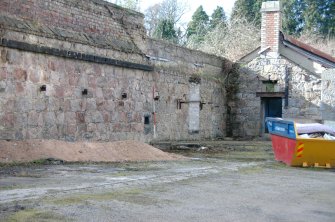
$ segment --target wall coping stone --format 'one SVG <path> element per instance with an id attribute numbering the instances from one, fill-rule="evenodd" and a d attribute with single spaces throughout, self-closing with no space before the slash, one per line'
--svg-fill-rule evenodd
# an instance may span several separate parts
<path id="1" fill-rule="evenodd" d="M 11 40 L 3 38 L 0 38 L 0 46 L 31 52 L 44 54 L 61 57 L 97 63 L 116 66 L 133 69 L 137 69 L 147 71 L 152 71 L 154 70 L 153 66 L 129 62 L 125 61 L 117 60 L 106 57 L 98 56 L 91 54 L 86 54 L 78 52 L 53 48 L 31 44 L 23 42 Z"/>

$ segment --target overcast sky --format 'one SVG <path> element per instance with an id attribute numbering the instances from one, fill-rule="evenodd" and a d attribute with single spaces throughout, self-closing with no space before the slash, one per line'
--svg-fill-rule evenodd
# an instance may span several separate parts
<path id="1" fill-rule="evenodd" d="M 230 16 L 232 8 L 234 4 L 235 0 L 183 0 L 189 3 L 189 11 L 188 13 L 184 15 L 183 20 L 187 22 L 191 20 L 192 15 L 199 6 L 202 5 L 207 14 L 210 16 L 216 7 L 219 6 L 223 7 L 225 11 L 227 16 Z M 143 12 L 149 7 L 162 1 L 163 0 L 140 0 L 141 2 L 141 11 Z"/>
<path id="2" fill-rule="evenodd" d="M 229 17 L 231 13 L 234 3 L 237 0 L 177 0 L 179 1 L 183 1 L 188 3 L 189 7 L 189 9 L 187 13 L 182 18 L 183 22 L 188 22 L 190 21 L 193 14 L 197 8 L 201 5 L 202 5 L 207 14 L 210 16 L 213 12 L 216 7 L 219 6 L 223 7 L 227 16 Z M 162 2 L 164 0 L 140 0 L 141 4 L 140 7 L 142 14 L 149 7 L 158 3 Z M 114 3 L 118 0 L 106 0 Z"/>

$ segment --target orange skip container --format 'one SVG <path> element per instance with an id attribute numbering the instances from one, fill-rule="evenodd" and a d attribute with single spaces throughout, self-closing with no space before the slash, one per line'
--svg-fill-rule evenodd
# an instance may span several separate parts
<path id="1" fill-rule="evenodd" d="M 267 118 L 266 121 L 267 126 L 271 135 L 272 144 L 275 157 L 276 160 L 283 162 L 290 166 L 316 167 L 329 168 L 335 168 L 335 140 L 328 140 L 320 138 L 315 139 L 309 138 L 303 138 L 298 136 L 295 123 L 292 121 L 288 121 L 276 118 Z"/>

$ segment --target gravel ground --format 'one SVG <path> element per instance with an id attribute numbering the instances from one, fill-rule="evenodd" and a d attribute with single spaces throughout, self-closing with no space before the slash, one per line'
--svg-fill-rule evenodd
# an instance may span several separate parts
<path id="1" fill-rule="evenodd" d="M 291 168 L 273 161 L 272 153 L 267 152 L 268 148 L 266 143 L 265 149 L 259 149 L 253 152 L 247 151 L 234 151 L 214 153 L 189 152 L 183 153 L 192 159 L 176 161 L 108 164 L 97 164 L 17 166 L 5 166 L 0 168 L 0 221 L 147 221 L 283 221 L 334 221 L 335 215 L 335 170 Z"/>

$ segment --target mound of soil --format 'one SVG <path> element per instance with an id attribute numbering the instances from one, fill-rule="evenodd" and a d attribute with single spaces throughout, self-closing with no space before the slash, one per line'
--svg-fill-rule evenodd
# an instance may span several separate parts
<path id="1" fill-rule="evenodd" d="M 174 154 L 166 153 L 154 147 L 144 143 L 136 141 L 123 141 L 102 143 L 84 142 L 77 142 L 73 143 L 69 142 L 54 140 L 27 140 L 23 141 L 0 141 L 0 163 L 25 162 L 30 162 L 36 160 L 52 158 L 66 161 L 67 162 L 113 162 L 136 161 L 151 161 L 172 160 L 181 159 L 182 157 Z"/>

